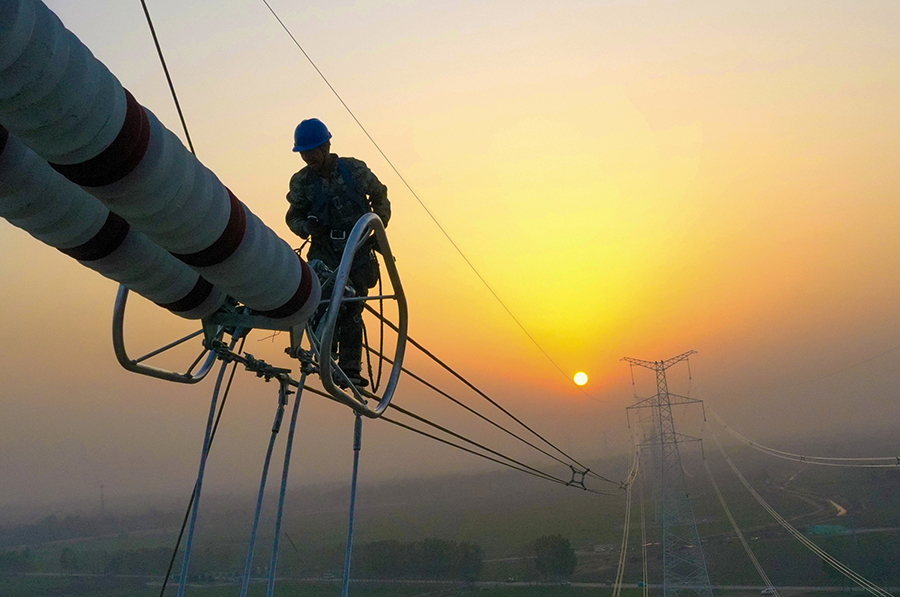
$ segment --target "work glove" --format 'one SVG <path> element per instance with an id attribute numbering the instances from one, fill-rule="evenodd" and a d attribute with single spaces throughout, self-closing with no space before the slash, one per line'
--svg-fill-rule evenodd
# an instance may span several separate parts
<path id="1" fill-rule="evenodd" d="M 311 215 L 306 218 L 306 227 L 308 231 L 313 238 L 325 238 L 328 234 L 328 228 L 320 222 L 317 217 Z"/>

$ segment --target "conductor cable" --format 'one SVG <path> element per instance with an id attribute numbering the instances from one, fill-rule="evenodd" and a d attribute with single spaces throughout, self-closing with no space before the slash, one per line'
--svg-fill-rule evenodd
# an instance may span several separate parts
<path id="1" fill-rule="evenodd" d="M 545 438 L 482 391 L 418 342 L 408 335 L 406 340 L 437 364 L 506 415 L 573 463 L 585 470 L 589 475 L 604 481 L 618 485 L 619 483 L 592 471 L 587 467 L 579 462 Z M 395 332 L 399 331 L 394 323 L 382 317 L 379 313 L 369 306 L 364 304 L 365 308 L 379 318 L 384 320 L 387 326 Z"/>

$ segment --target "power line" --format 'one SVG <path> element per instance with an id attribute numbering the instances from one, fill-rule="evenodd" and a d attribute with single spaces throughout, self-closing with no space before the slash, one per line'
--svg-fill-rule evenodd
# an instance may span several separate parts
<path id="1" fill-rule="evenodd" d="M 173 82 L 166 64 L 162 50 L 156 34 L 148 8 L 146 4 L 145 0 L 140 0 L 162 67 L 182 125 L 188 145 L 192 154 L 196 154 L 180 104 L 175 89 Z"/>
<path id="2" fill-rule="evenodd" d="M 542 479 L 566 485 L 565 481 L 548 475 L 540 475 L 514 465 L 477 452 L 434 435 L 392 419 L 384 415 L 378 419 L 421 435 L 471 454 L 536 477 Z"/>
<path id="3" fill-rule="evenodd" d="M 371 135 L 296 38 L 272 7 L 267 0 L 262 1 L 307 60 L 383 158 L 446 238 L 482 283 L 518 326 L 529 339 L 563 376 L 570 383 L 574 383 L 567 373 L 561 367 L 537 341 L 494 290 L 461 249 L 392 162 Z M 589 394 L 581 387 L 576 385 L 575 387 L 590 399 L 599 402 L 596 398 Z"/>
<path id="4" fill-rule="evenodd" d="M 735 533 L 752 563 L 768 589 L 771 590 L 773 595 L 779 597 L 778 593 L 767 574 L 759 562 L 752 550 L 744 535 L 740 529 L 724 498 L 709 466 L 708 461 L 704 458 L 703 463 L 715 492 L 722 507 Z"/>
<path id="5" fill-rule="evenodd" d="M 714 432 L 709 428 L 709 432 L 721 454 L 740 481 L 762 507 L 787 531 L 811 551 L 842 574 L 869 592 L 880 597 L 892 597 L 890 593 L 860 575 L 826 552 L 795 528 L 766 502 L 741 473 L 732 460 L 725 451 Z"/>
<path id="6" fill-rule="evenodd" d="M 541 435 L 490 397 L 426 348 L 409 335 L 406 340 L 437 364 L 495 407 L 549 446 L 578 466 L 591 476 L 607 482 L 615 484 L 619 483 L 592 471 Z M 364 307 L 382 321 L 395 332 L 399 331 L 395 324 L 382 316 L 370 306 L 364 304 Z"/>
<path id="7" fill-rule="evenodd" d="M 464 403 L 420 376 L 414 373 L 405 367 L 401 367 L 401 371 L 438 394 L 446 398 L 463 409 L 518 440 L 523 443 L 563 465 L 570 466 L 567 462 L 550 453 L 503 426 L 469 406 Z M 367 350 L 390 364 L 393 364 L 393 360 L 379 352 L 377 352 L 367 346 Z"/>
<path id="8" fill-rule="evenodd" d="M 762 453 L 778 458 L 809 464 L 824 466 L 854 468 L 895 468 L 900 467 L 900 456 L 880 457 L 832 457 L 803 455 L 780 450 L 760 444 L 749 439 L 730 427 L 714 410 L 710 408 L 712 415 L 723 428 L 742 443 Z"/>
<path id="9" fill-rule="evenodd" d="M 183 520 L 161 588 L 160 597 L 163 597 L 165 592 L 184 533 L 196 495 L 196 481 Z M 210 448 L 215 437 L 224 408 L 230 391 L 237 367 L 236 361 L 233 366 L 215 419 L 210 438 L 209 446 Z M 242 350 L 246 339 L 246 335 L 242 340 L 238 352 Z"/>
<path id="10" fill-rule="evenodd" d="M 389 407 L 398 412 L 445 433 L 497 456 L 505 459 L 523 468 L 538 474 L 561 481 L 561 480 L 551 475 L 487 447 L 482 444 L 463 436 L 425 418 L 409 411 L 392 402 Z"/>

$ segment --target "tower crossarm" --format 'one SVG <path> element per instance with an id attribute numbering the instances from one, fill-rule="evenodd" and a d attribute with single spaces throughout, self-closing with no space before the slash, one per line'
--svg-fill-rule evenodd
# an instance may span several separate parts
<path id="1" fill-rule="evenodd" d="M 687 359 L 697 352 L 693 350 L 688 351 L 664 361 L 649 361 L 627 357 L 620 359 L 632 365 L 637 366 L 656 371 L 665 370 L 677 363 Z"/>
<path id="2" fill-rule="evenodd" d="M 702 439 L 675 432 L 674 435 L 669 435 L 663 439 L 658 436 L 654 436 L 650 437 L 645 441 L 640 444 L 642 448 L 654 446 L 667 445 L 673 442 L 683 443 L 690 442 L 700 442 L 702 445 Z"/>
<path id="3" fill-rule="evenodd" d="M 646 408 L 653 408 L 659 406 L 661 399 L 659 395 L 655 395 L 648 398 L 643 399 L 627 407 L 626 410 L 632 410 Z M 669 393 L 669 404 L 673 406 L 691 404 L 702 404 L 702 400 L 691 398 Z"/>
<path id="4" fill-rule="evenodd" d="M 690 350 L 671 358 L 663 361 L 661 365 L 663 369 L 667 369 L 677 363 L 688 359 L 691 355 L 696 354 L 697 351 L 693 350 Z"/>
<path id="5" fill-rule="evenodd" d="M 627 362 L 632 365 L 641 367 L 646 368 L 652 370 L 656 370 L 659 364 L 658 362 L 648 361 L 629 357 L 625 357 L 620 360 Z"/>
<path id="6" fill-rule="evenodd" d="M 701 404 L 704 402 L 702 400 L 696 399 L 675 394 L 669 392 L 670 402 L 671 405 L 696 404 Z"/>

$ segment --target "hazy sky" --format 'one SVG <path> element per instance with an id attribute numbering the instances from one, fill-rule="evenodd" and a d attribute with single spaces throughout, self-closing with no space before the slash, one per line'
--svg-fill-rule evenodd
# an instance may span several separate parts
<path id="1" fill-rule="evenodd" d="M 893 1 L 613 2 L 340 1 L 311 3 L 270 2 L 459 246 L 538 341 L 568 373 L 588 371 L 590 400 L 562 378 L 495 301 L 393 173 L 259 0 L 148 0 L 200 159 L 281 236 L 294 242 L 283 220 L 288 179 L 303 164 L 290 150 L 294 125 L 316 115 L 331 127 L 335 152 L 364 159 L 388 187 L 394 210 L 389 232 L 410 302 L 410 333 L 561 445 L 585 460 L 603 455 L 601 432 L 609 432 L 610 448 L 625 448 L 624 407 L 634 399 L 624 355 L 653 360 L 696 349 L 690 385 L 684 368 L 672 371 L 672 390 L 706 400 L 747 434 L 757 438 L 892 425 L 899 413 L 900 350 L 822 379 L 900 344 L 900 237 L 896 230 L 900 215 L 900 4 Z M 0 322 L 0 506 L 94 495 L 102 483 L 111 499 L 138 491 L 189 491 L 195 473 L 212 382 L 186 388 L 126 373 L 115 364 L 110 341 L 110 319 L 116 286 L 0 220 Z M 178 121 L 138 1 L 52 0 L 49 5 L 140 101 L 178 133 Z M 240 372 L 207 477 L 214 489 L 255 485 L 275 405 L 275 387 Z M 303 404 L 293 479 L 298 482 L 348 479 L 352 419 L 347 410 L 312 396 Z M 468 457 L 373 422 L 365 428 L 364 480 L 481 468 Z M 397 401 L 520 456 L 523 452 L 406 380 Z M 128 325 L 135 353 L 190 327 L 159 310 L 137 303 Z M 284 339 L 262 342 L 257 332 L 246 349 L 280 363 Z M 635 372 L 641 396 L 653 391 L 650 372 Z M 434 370 L 413 352 L 409 367 L 431 375 Z M 469 399 L 462 389 L 436 374 L 435 379 Z"/>

